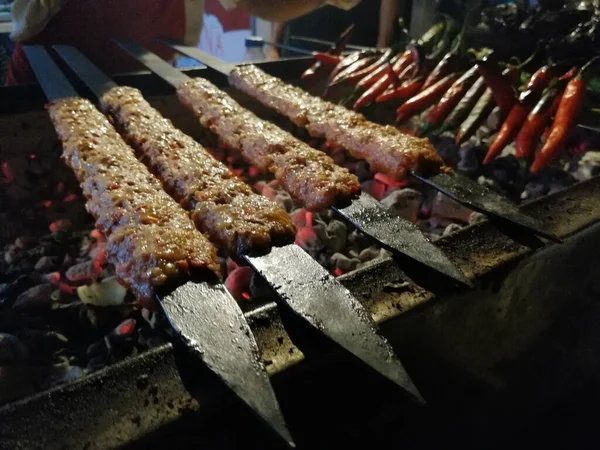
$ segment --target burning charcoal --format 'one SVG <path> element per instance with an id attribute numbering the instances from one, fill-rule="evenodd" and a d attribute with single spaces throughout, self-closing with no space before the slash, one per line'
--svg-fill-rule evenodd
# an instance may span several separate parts
<path id="1" fill-rule="evenodd" d="M 432 202 L 431 208 L 432 210 L 431 215 L 434 217 L 446 219 L 458 220 L 462 222 L 468 223 L 471 215 L 472 211 L 446 196 L 438 192 Z"/>
<path id="2" fill-rule="evenodd" d="M 76 283 L 86 283 L 92 281 L 96 274 L 96 269 L 94 266 L 94 262 L 88 259 L 87 261 L 74 265 L 68 268 L 65 274 L 66 278 L 71 282 Z"/>
<path id="3" fill-rule="evenodd" d="M 375 246 L 371 246 L 361 251 L 358 257 L 362 262 L 366 262 L 380 257 L 383 250 Z"/>
<path id="4" fill-rule="evenodd" d="M 250 267 L 244 266 L 240 266 L 231 272 L 225 281 L 225 286 L 234 298 L 239 301 L 249 300 L 249 290 L 250 282 L 255 272 Z"/>
<path id="5" fill-rule="evenodd" d="M 486 216 L 484 214 L 474 211 L 469 215 L 469 219 L 468 224 L 470 225 L 482 222 L 482 221 L 486 220 Z"/>
<path id="6" fill-rule="evenodd" d="M 15 245 L 9 245 L 4 253 L 4 259 L 7 264 L 13 264 L 19 259 L 20 259 L 23 254 L 23 252 L 20 248 Z"/>
<path id="7" fill-rule="evenodd" d="M 26 345 L 34 359 L 41 361 L 48 361 L 54 353 L 66 347 L 68 343 L 68 339 L 63 335 L 53 331 L 46 331 L 30 329 L 26 329 L 19 332 L 19 339 Z"/>
<path id="8" fill-rule="evenodd" d="M 142 308 L 141 313 L 143 319 L 147 322 L 151 329 L 156 329 L 157 327 L 158 319 L 158 315 L 157 313 L 146 308 Z"/>
<path id="9" fill-rule="evenodd" d="M 355 175 L 360 179 L 358 180 L 362 182 L 373 178 L 373 174 L 370 170 L 369 165 L 365 160 L 361 160 L 356 164 Z"/>
<path id="10" fill-rule="evenodd" d="M 463 228 L 461 225 L 455 223 L 451 223 L 445 228 L 443 232 L 443 236 L 446 236 L 455 232 Z"/>
<path id="11" fill-rule="evenodd" d="M 523 200 L 531 200 L 539 198 L 543 196 L 547 193 L 547 186 L 543 183 L 538 180 L 533 180 L 526 184 L 524 191 L 521 193 L 520 198 Z"/>
<path id="12" fill-rule="evenodd" d="M 313 257 L 323 250 L 323 243 L 320 241 L 316 227 L 311 228 L 307 227 L 299 229 L 296 234 L 296 244 L 302 248 Z"/>
<path id="13" fill-rule="evenodd" d="M 46 256 L 42 256 L 35 264 L 34 269 L 39 272 L 50 272 L 58 266 L 58 263 L 55 257 Z"/>
<path id="14" fill-rule="evenodd" d="M 16 239 L 14 243 L 17 247 L 21 249 L 26 250 L 32 247 L 35 243 L 35 239 L 31 237 L 25 236 L 21 236 Z"/>
<path id="15" fill-rule="evenodd" d="M 462 146 L 459 151 L 459 155 L 460 159 L 457 165 L 458 170 L 467 174 L 478 172 L 479 168 L 478 147 L 466 147 Z"/>
<path id="16" fill-rule="evenodd" d="M 580 160 L 573 164 L 570 164 L 569 169 L 575 179 L 579 181 L 584 181 L 600 174 L 600 151 L 589 151 L 584 154 Z"/>
<path id="17" fill-rule="evenodd" d="M 25 345 L 16 337 L 10 334 L 4 333 L 0 333 L 0 367 L 21 363 L 29 359 L 29 351 Z"/>
<path id="18" fill-rule="evenodd" d="M 413 223 L 417 221 L 418 212 L 423 199 L 421 193 L 411 188 L 406 188 L 393 191 L 381 200 L 382 204 L 397 214 Z"/>
<path id="19" fill-rule="evenodd" d="M 348 232 L 346 227 L 344 223 L 340 221 L 336 220 L 332 220 L 326 227 L 326 234 L 327 238 L 326 243 L 327 247 L 334 252 L 340 252 L 346 247 L 347 237 Z"/>
<path id="20" fill-rule="evenodd" d="M 82 303 L 101 307 L 112 306 L 118 306 L 124 304 L 127 291 L 114 277 L 102 280 L 100 283 L 95 282 L 89 285 L 81 286 L 77 288 L 77 293 Z"/>
<path id="21" fill-rule="evenodd" d="M 447 165 L 454 166 L 458 163 L 460 159 L 459 154 L 459 147 L 455 143 L 455 139 L 454 135 L 450 132 L 446 132 L 441 135 L 433 143 L 438 153 L 442 158 Z"/>
<path id="22" fill-rule="evenodd" d="M 370 238 L 357 230 L 353 230 L 348 236 L 348 244 L 357 250 L 361 250 L 373 244 Z"/>
<path id="23" fill-rule="evenodd" d="M 119 324 L 115 329 L 105 336 L 104 341 L 110 353 L 117 347 L 127 346 L 127 345 L 135 342 L 137 334 L 136 321 L 135 319 L 130 318 Z"/>
<path id="24" fill-rule="evenodd" d="M 362 260 L 355 258 L 349 258 L 344 255 L 340 253 L 334 253 L 330 258 L 333 267 L 340 269 L 343 273 L 347 273 L 356 269 Z"/>
<path id="25" fill-rule="evenodd" d="M 293 202 L 290 195 L 286 192 L 282 191 L 283 192 L 280 192 L 275 196 L 274 201 L 278 204 L 288 212 L 290 212 L 293 208 Z"/>
<path id="26" fill-rule="evenodd" d="M 36 310 L 50 307 L 52 302 L 51 295 L 54 288 L 51 284 L 47 283 L 35 286 L 27 290 L 18 296 L 13 306 L 14 309 L 18 311 L 32 310 Z"/>

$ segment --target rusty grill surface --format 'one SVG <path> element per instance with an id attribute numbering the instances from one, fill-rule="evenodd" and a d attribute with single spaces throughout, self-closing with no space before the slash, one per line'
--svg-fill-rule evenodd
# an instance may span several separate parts
<path id="1" fill-rule="evenodd" d="M 4 406 L 0 410 L 0 448 L 108 448 L 135 440 L 191 411 L 209 414 L 212 407 L 228 394 L 216 387 L 215 381 L 203 368 L 187 367 L 171 344 L 165 344 L 113 365 L 91 375 Z M 433 308 L 437 300 L 459 295 L 442 283 L 426 283 L 436 287 L 435 291 L 427 291 L 410 282 L 408 275 L 418 284 L 423 273 L 404 274 L 390 257 L 375 261 L 338 278 L 368 309 L 377 323 L 384 325 L 384 334 L 393 335 L 399 319 L 414 309 L 416 315 Z M 300 374 L 305 366 L 319 366 L 318 359 L 336 358 L 340 350 L 318 342 L 317 361 L 312 356 L 315 345 L 308 333 L 269 300 L 248 305 L 246 314 L 258 342 L 269 373 L 282 383 Z M 467 275 L 474 278 L 482 291 L 493 285 L 521 261 L 535 251 L 503 235 L 490 222 L 485 221 L 466 227 L 436 242 Z M 0 116 L 0 150 L 3 158 L 10 154 L 22 156 L 35 148 L 39 156 L 57 159 L 60 151 L 45 112 L 38 110 L 44 100 L 36 86 L 12 88 L 1 94 L 7 99 L 3 107 L 20 96 L 25 99 L 19 106 L 33 111 Z M 593 178 L 527 204 L 523 208 L 534 217 L 542 219 L 549 231 L 562 238 L 577 238 L 578 234 L 600 221 L 600 178 Z M 161 96 L 167 92 L 150 74 L 123 76 L 119 82 L 131 85 L 154 94 L 153 103 L 180 128 L 194 137 L 198 134 L 196 122 L 185 113 L 172 96 Z M 47 224 L 28 207 L 23 208 L 24 214 L 15 214 L 15 206 L 2 203 L 2 244 L 16 238 L 22 229 L 40 232 L 52 221 L 52 215 L 44 214 Z M 265 69 L 280 77 L 287 69 L 296 74 L 306 61 L 298 60 L 263 65 Z M 27 198 L 42 196 L 45 186 L 31 181 L 32 191 L 22 194 Z M 82 218 L 82 225 L 88 220 L 81 204 L 74 203 L 72 216 Z M 64 177 L 68 188 L 73 178 L 65 169 Z M 193 76 L 203 71 L 189 71 Z"/>

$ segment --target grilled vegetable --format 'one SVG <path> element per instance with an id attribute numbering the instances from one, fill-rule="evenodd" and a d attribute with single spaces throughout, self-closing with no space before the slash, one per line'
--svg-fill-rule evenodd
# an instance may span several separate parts
<path id="1" fill-rule="evenodd" d="M 455 108 L 444 122 L 443 128 L 447 130 L 452 130 L 458 128 L 462 122 L 468 115 L 485 91 L 486 87 L 483 77 L 479 77 L 460 101 L 457 107 Z"/>
<path id="2" fill-rule="evenodd" d="M 503 124 L 494 141 L 489 148 L 485 158 L 482 164 L 488 164 L 494 160 L 501 152 L 514 138 L 517 134 L 535 105 L 531 103 L 537 96 L 541 92 L 545 89 L 550 82 L 552 77 L 552 73 L 549 66 L 544 66 L 532 75 L 520 97 L 519 101 L 513 106 L 509 114 Z"/>
<path id="3" fill-rule="evenodd" d="M 302 73 L 301 78 L 306 85 L 311 85 L 327 73 L 331 69 L 318 60 L 312 66 Z M 340 55 L 347 45 L 351 38 L 356 25 L 352 24 L 340 35 L 334 47 L 328 52 L 334 55 Z"/>
<path id="4" fill-rule="evenodd" d="M 362 51 L 357 51 L 351 53 L 345 57 L 340 60 L 339 64 L 335 67 L 331 73 L 329 78 L 330 82 L 343 70 L 363 57 L 366 56 L 366 52 Z"/>
<path id="5" fill-rule="evenodd" d="M 355 70 L 346 75 L 348 76 L 342 77 L 340 73 L 334 80 L 332 84 L 335 84 L 342 81 L 347 82 L 351 84 L 356 84 L 367 75 L 375 71 L 376 69 L 385 64 L 389 61 L 393 54 L 393 50 L 390 48 L 385 51 L 378 59 L 374 58 L 370 61 L 370 64 L 366 64 Z"/>
<path id="6" fill-rule="evenodd" d="M 374 71 L 367 75 L 358 82 L 357 87 L 364 89 L 368 88 L 374 84 L 388 73 L 388 64 L 383 64 Z M 393 71 L 393 66 L 399 62 L 405 54 L 398 54 L 389 60 L 389 64 Z"/>
<path id="7" fill-rule="evenodd" d="M 339 56 L 330 54 L 328 53 L 318 52 L 313 55 L 313 57 L 316 61 L 320 62 L 326 66 L 327 67 L 336 67 L 340 62 L 342 58 Z"/>
<path id="8" fill-rule="evenodd" d="M 405 81 L 399 86 L 395 88 L 390 88 L 382 94 L 378 96 L 375 100 L 377 103 L 381 103 L 386 102 L 392 100 L 396 100 L 405 101 L 409 99 L 415 95 L 419 92 L 425 80 L 421 77 Z"/>
<path id="9" fill-rule="evenodd" d="M 530 158 L 533 154 L 541 136 L 544 130 L 550 122 L 550 120 L 557 108 L 560 100 L 559 89 L 549 89 L 537 103 L 527 117 L 516 138 L 515 144 L 516 150 L 516 157 L 520 159 Z"/>
<path id="10" fill-rule="evenodd" d="M 456 55 L 452 52 L 448 52 L 439 62 L 434 68 L 429 75 L 425 81 L 422 88 L 424 90 L 438 81 L 452 71 L 454 67 L 456 59 Z"/>
<path id="11" fill-rule="evenodd" d="M 353 110 L 358 110 L 367 105 L 371 103 L 377 97 L 384 92 L 387 88 L 395 83 L 396 79 L 396 75 L 393 69 L 391 64 L 387 63 L 386 68 L 386 72 L 383 77 L 376 82 L 361 95 L 356 101 L 353 106 Z"/>
<path id="12" fill-rule="evenodd" d="M 399 107 L 396 112 L 397 114 L 397 123 L 401 123 L 412 116 L 425 110 L 442 97 L 444 93 L 454 82 L 457 78 L 457 73 L 452 73 L 425 90 L 423 90 L 418 94 Z"/>
<path id="13" fill-rule="evenodd" d="M 537 173 L 547 166 L 551 160 L 555 158 L 565 143 L 582 107 L 586 88 L 586 83 L 583 76 L 583 72 L 588 66 L 587 64 L 577 76 L 569 81 L 561 98 L 558 107 L 548 138 L 537 155 L 530 169 L 531 173 Z"/>
<path id="14" fill-rule="evenodd" d="M 371 65 L 377 60 L 377 56 L 366 56 L 359 59 L 338 73 L 332 80 L 331 85 L 337 84 L 343 81 L 348 80 L 351 76 L 355 75 L 361 70 Z"/>
<path id="15" fill-rule="evenodd" d="M 439 102 L 428 114 L 426 120 L 428 122 L 428 126 L 435 127 L 441 125 L 446 118 L 457 105 L 465 93 L 477 79 L 478 75 L 478 71 L 477 66 L 473 66 L 470 70 L 464 73 L 461 77 L 457 79 L 443 96 Z"/>
<path id="16" fill-rule="evenodd" d="M 487 87 L 491 89 L 494 99 L 500 110 L 501 114 L 505 117 L 509 114 L 512 107 L 516 101 L 515 93 L 512 86 L 510 74 L 510 68 L 502 72 L 497 64 L 492 62 L 489 58 L 485 59 L 477 62 L 478 67 L 481 75 L 485 81 Z"/>
<path id="17" fill-rule="evenodd" d="M 493 109 L 495 103 L 493 93 L 491 88 L 487 88 L 483 94 L 479 99 L 465 121 L 461 124 L 455 140 L 456 144 L 460 145 L 470 138 L 489 115 Z"/>

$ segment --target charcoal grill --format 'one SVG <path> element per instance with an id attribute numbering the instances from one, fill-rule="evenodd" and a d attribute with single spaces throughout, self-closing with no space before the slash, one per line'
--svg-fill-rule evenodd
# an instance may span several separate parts
<path id="1" fill-rule="evenodd" d="M 489 400 L 486 418 L 498 424 L 515 423 L 534 411 L 526 410 L 504 414 L 517 400 L 542 398 L 546 391 L 531 386 L 567 382 L 545 404 L 561 400 L 568 384 L 578 381 L 576 376 L 554 365 L 558 336 L 570 333 L 562 323 L 574 313 L 581 315 L 600 290 L 592 270 L 598 261 L 600 178 L 595 178 L 525 205 L 526 212 L 545 219 L 549 230 L 566 241 L 535 252 L 507 238 L 487 222 L 470 226 L 436 242 L 466 274 L 477 279 L 477 290 L 467 293 L 431 292 L 406 284 L 406 277 L 390 258 L 338 277 L 341 282 L 363 302 L 404 361 L 426 398 L 440 411 L 460 400 L 457 417 L 445 418 L 446 423 L 467 423 L 466 410 Z M 247 419 L 247 413 L 207 371 L 187 365 L 170 343 L 106 368 L 88 377 L 9 403 L 0 408 L 0 448 L 108 448 L 141 442 L 150 447 L 162 434 L 190 432 L 196 443 L 216 439 L 223 445 L 248 441 L 261 448 L 278 445 L 253 428 L 257 423 Z M 344 414 L 349 395 L 355 399 L 356 423 L 383 431 L 386 416 L 401 416 L 404 422 L 399 439 L 415 438 L 409 430 L 440 424 L 394 395 L 386 384 L 369 373 L 335 346 L 315 335 L 270 302 L 248 306 L 246 314 L 258 342 L 293 433 L 299 431 L 298 444 L 313 448 L 352 439 L 348 429 L 336 428 L 332 416 L 320 429 L 316 418 L 323 418 L 318 401 L 323 403 L 328 414 Z M 0 150 L 8 148 L 29 133 L 15 123 L 39 124 L 40 136 L 52 141 L 52 130 L 43 111 L 44 97 L 37 84 L 0 89 L 2 130 Z M 181 108 L 163 84 L 150 73 L 143 72 L 115 77 L 118 83 L 138 87 L 185 132 L 197 135 L 196 121 Z M 308 57 L 259 64 L 266 72 L 290 80 L 311 63 Z M 364 422 L 369 414 L 360 413 L 361 406 L 374 407 L 373 401 L 384 398 L 385 412 L 376 416 L 378 425 Z M 208 430 L 222 419 L 235 421 L 214 429 L 229 433 L 235 429 L 245 437 L 217 437 Z M 185 70 L 189 76 L 212 76 L 205 69 Z M 72 82 L 82 93 L 86 89 L 76 78 Z M 523 366 L 527 364 L 528 376 L 519 380 Z M 583 354 L 577 361 L 584 368 L 588 358 Z M 543 356 L 529 364 L 531 354 Z M 15 236 L 5 235 L 3 244 Z"/>

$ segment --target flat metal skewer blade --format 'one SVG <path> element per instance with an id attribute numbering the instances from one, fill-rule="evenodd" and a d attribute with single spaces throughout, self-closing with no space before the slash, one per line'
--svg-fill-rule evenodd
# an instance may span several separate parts
<path id="1" fill-rule="evenodd" d="M 362 304 L 339 282 L 297 245 L 292 244 L 284 247 L 274 247 L 268 255 L 256 257 L 246 257 L 247 261 L 257 270 L 293 311 L 314 327 L 377 371 L 401 387 L 416 402 L 424 404 L 424 400 L 386 339 L 378 334 L 374 321 Z"/>
<path id="2" fill-rule="evenodd" d="M 172 327 L 176 331 L 186 347 L 194 356 L 199 358 L 291 446 L 295 445 L 288 430 L 267 373 L 260 359 L 258 346 L 238 304 L 222 284 L 188 282 L 165 296 L 161 296 L 159 302 Z"/>
<path id="3" fill-rule="evenodd" d="M 464 285 L 474 287 L 471 282 L 456 265 L 452 263 L 442 251 L 424 236 L 417 226 L 390 211 L 372 197 L 363 192 L 358 199 L 354 200 L 350 206 L 338 209 L 334 207 L 333 209 L 354 226 L 373 238 L 389 250 L 402 254 Z"/>
<path id="4" fill-rule="evenodd" d="M 232 70 L 235 66 L 235 64 L 228 63 L 219 58 L 209 54 L 198 48 L 189 46 L 181 45 L 166 39 L 162 39 L 159 41 L 171 47 L 179 52 L 204 64 L 208 67 L 221 73 L 224 75 L 229 76 Z"/>
<path id="5" fill-rule="evenodd" d="M 149 51 L 140 45 L 133 41 L 128 39 L 114 39 L 114 42 L 118 45 L 125 51 L 164 80 L 176 88 L 182 83 L 189 80 L 191 78 L 179 70 L 153 53 Z"/>
<path id="6" fill-rule="evenodd" d="M 66 45 L 56 45 L 52 47 L 58 54 L 96 96 L 100 98 L 111 89 L 118 85 L 87 58 L 87 57 L 74 47 Z"/>
<path id="7" fill-rule="evenodd" d="M 474 210 L 502 221 L 506 222 L 555 242 L 563 242 L 552 233 L 545 231 L 542 224 L 538 221 L 522 212 L 518 206 L 478 183 L 468 178 L 458 174 L 439 174 L 432 177 L 425 177 L 412 172 L 411 175 L 458 202 Z"/>
<path id="8" fill-rule="evenodd" d="M 326 46 L 331 47 L 335 46 L 335 42 L 308 37 L 296 35 L 292 35 L 289 39 L 299 41 L 313 43 Z M 347 44 L 346 47 L 347 49 L 360 50 L 373 50 L 374 47 L 363 46 L 351 44 Z"/>
<path id="9" fill-rule="evenodd" d="M 75 90 L 64 74 L 52 59 L 47 51 L 41 46 L 24 46 L 23 50 L 40 85 L 46 97 L 50 101 L 72 97 L 79 97 L 79 95 Z"/>

